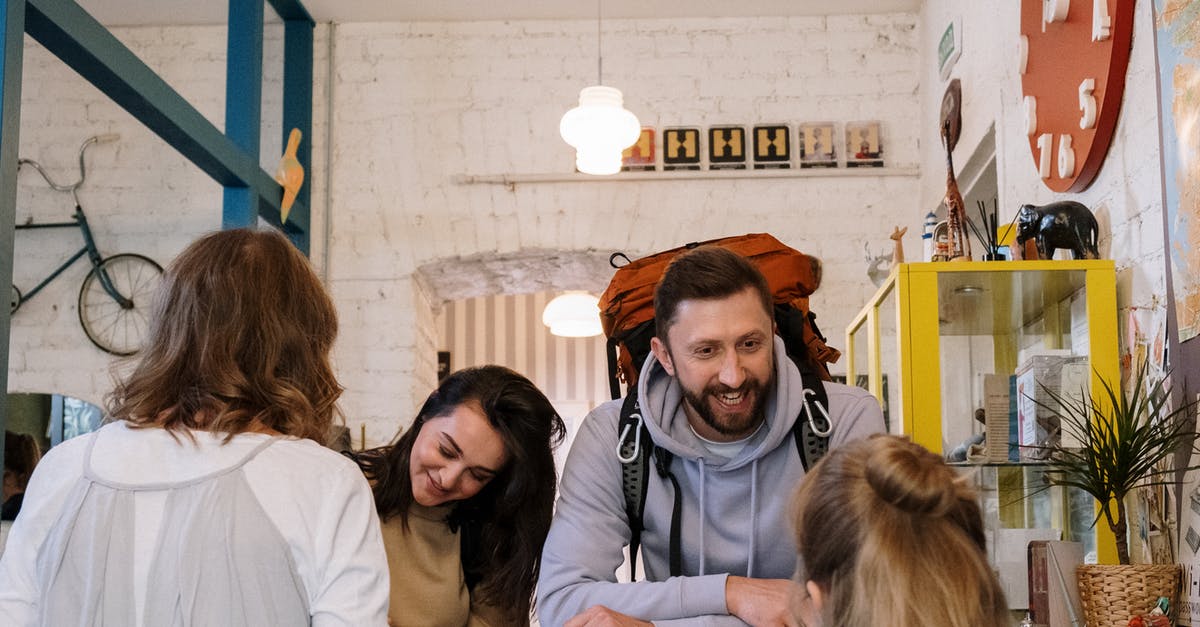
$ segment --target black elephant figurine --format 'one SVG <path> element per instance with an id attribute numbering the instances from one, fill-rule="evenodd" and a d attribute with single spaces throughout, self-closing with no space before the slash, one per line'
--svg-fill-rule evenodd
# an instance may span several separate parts
<path id="1" fill-rule="evenodd" d="M 1058 248 L 1071 249 L 1074 259 L 1098 259 L 1098 224 L 1092 212 L 1083 204 L 1073 201 L 1058 201 L 1042 206 L 1022 205 L 1016 217 L 1017 230 L 1016 244 L 1023 249 L 1026 241 L 1034 238 L 1040 259 L 1051 259 Z"/>

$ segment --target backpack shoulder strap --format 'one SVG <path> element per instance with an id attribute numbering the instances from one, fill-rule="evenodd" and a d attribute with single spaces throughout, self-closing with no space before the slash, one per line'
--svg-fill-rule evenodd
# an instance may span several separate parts
<path id="1" fill-rule="evenodd" d="M 828 394 L 820 377 L 814 373 L 801 371 L 801 376 L 804 389 L 804 404 L 792 429 L 798 453 L 803 467 L 806 473 L 828 451 L 829 445 L 828 439 L 832 426 L 828 410 Z"/>
<path id="2" fill-rule="evenodd" d="M 635 385 L 630 387 L 622 406 L 618 426 L 618 458 L 621 462 L 622 474 L 621 481 L 627 516 L 631 534 L 629 546 L 630 568 L 630 581 L 636 580 L 636 561 L 643 524 L 643 514 L 646 497 L 647 482 L 653 445 L 642 422 L 637 396 L 637 389 Z"/>
<path id="3" fill-rule="evenodd" d="M 660 477 L 669 479 L 673 488 L 673 505 L 670 529 L 669 550 L 669 566 L 670 576 L 674 577 L 682 575 L 681 542 L 681 501 L 682 495 L 678 481 L 670 471 L 670 466 L 674 455 L 669 451 L 661 447 L 654 447 L 655 466 Z"/>
<path id="4" fill-rule="evenodd" d="M 614 337 L 609 337 L 606 341 L 606 356 L 610 394 L 612 399 L 620 398 L 620 383 L 618 374 L 619 368 L 619 362 L 618 349 L 619 341 Z M 622 413 L 622 418 L 625 417 L 624 407 Z M 635 385 L 628 386 L 634 390 Z"/>
<path id="5" fill-rule="evenodd" d="M 654 445 L 643 422 L 638 403 L 636 386 L 631 386 L 630 391 L 623 402 L 618 426 L 619 439 L 617 451 L 622 465 L 622 487 L 630 530 L 629 556 L 630 562 L 630 581 L 636 580 L 636 562 L 642 532 L 644 528 L 643 520 L 647 491 L 648 476 L 651 470 L 650 461 L 653 456 L 655 469 L 659 475 L 670 480 L 674 490 L 674 498 L 670 531 L 669 564 L 671 576 L 681 575 L 681 494 L 677 480 L 669 470 L 673 455 L 665 449 Z"/>

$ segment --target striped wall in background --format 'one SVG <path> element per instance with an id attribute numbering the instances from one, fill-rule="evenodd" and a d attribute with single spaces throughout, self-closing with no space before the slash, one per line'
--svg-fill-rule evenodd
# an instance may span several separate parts
<path id="1" fill-rule="evenodd" d="M 552 335 L 541 321 L 542 309 L 557 293 L 542 292 L 529 294 L 486 296 L 450 302 L 444 306 L 438 320 L 439 350 L 450 352 L 450 369 L 455 370 L 475 365 L 500 364 L 527 375 L 564 414 L 568 406 L 575 409 L 592 406 L 609 399 L 604 335 L 588 338 L 565 338 Z"/>

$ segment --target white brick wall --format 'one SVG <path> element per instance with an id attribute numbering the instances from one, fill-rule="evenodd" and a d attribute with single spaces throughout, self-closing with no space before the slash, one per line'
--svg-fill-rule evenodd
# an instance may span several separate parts
<path id="1" fill-rule="evenodd" d="M 101 253 L 136 252 L 152 257 L 164 266 L 188 243 L 203 233 L 220 228 L 222 188 L 46 50 L 27 38 L 25 48 L 20 139 L 20 156 L 40 161 L 57 181 L 76 180 L 76 156 L 80 143 L 90 135 L 120 133 L 120 141 L 92 146 L 87 153 L 88 174 L 80 196 Z M 111 357 L 91 346 L 78 323 L 76 305 L 79 287 L 89 268 L 86 261 L 78 261 L 13 316 L 9 391 L 66 393 L 100 404 L 111 386 Z M 224 109 L 225 31 L 224 27 L 150 27 L 115 30 L 114 34 L 216 126 L 223 129 Z M 27 292 L 83 243 L 76 229 L 20 231 L 15 237 L 14 283 Z M 282 26 L 265 26 L 262 163 L 272 173 L 281 151 L 280 128 Z M 22 170 L 18 176 L 17 222 L 67 221 L 72 211 L 70 196 L 49 190 L 33 170 Z M 324 29 L 317 29 L 316 98 L 325 98 Z M 314 203 L 320 204 L 324 191 L 324 152 L 314 149 L 314 161 L 318 174 L 306 180 L 312 186 Z M 314 212 L 314 263 L 322 263 L 323 210 Z M 323 133 L 324 118 L 320 111 L 314 112 L 315 134 Z"/>
<path id="2" fill-rule="evenodd" d="M 77 180 L 76 158 L 79 145 L 89 136 L 113 132 L 121 134 L 120 141 L 89 148 L 87 179 L 79 194 L 101 253 L 138 252 L 165 264 L 195 235 L 220 226 L 221 188 L 57 59 L 26 38 L 19 155 L 39 161 L 59 182 Z M 76 302 L 79 287 L 90 266 L 80 260 L 13 316 L 9 390 L 25 392 L 62 392 L 98 403 L 110 387 L 109 356 L 92 347 L 78 324 Z M 207 28 L 179 29 L 146 28 L 119 33 L 134 50 L 154 49 L 151 65 L 207 115 L 223 117 L 223 30 Z M 15 237 L 14 282 L 26 292 L 83 244 L 77 229 L 19 231 Z M 70 195 L 50 191 L 33 169 L 22 169 L 18 176 L 17 223 L 67 221 L 72 212 Z"/>
<path id="3" fill-rule="evenodd" d="M 324 80 L 330 27 L 317 28 L 313 155 L 314 261 L 325 270 L 344 325 L 334 358 L 347 392 L 342 406 L 352 427 L 365 422 L 371 445 L 388 440 L 434 384 L 435 312 L 444 298 L 428 270 L 442 266 L 474 268 L 481 282 L 506 292 L 595 286 L 553 263 L 563 255 L 628 251 L 634 256 L 695 240 L 765 230 L 825 262 L 825 284 L 813 300 L 821 325 L 838 345 L 843 327 L 874 289 L 866 279 L 863 243 L 882 250 L 893 227 L 923 212 L 916 177 L 707 179 L 462 185 L 459 175 L 571 172 L 574 156 L 557 134 L 558 120 L 596 76 L 594 22 L 574 22 L 496 22 L 339 25 L 333 28 L 333 82 Z M 646 125 L 881 120 L 888 164 L 912 165 L 922 160 L 919 89 L 922 63 L 917 15 L 604 21 L 604 83 L 623 89 L 627 105 Z M 106 249 L 145 252 L 165 263 L 196 235 L 219 226 L 221 189 L 40 48 L 28 43 L 21 153 L 66 167 L 83 136 L 121 131 L 121 143 L 97 149 L 85 198 Z M 97 401 L 108 388 L 105 356 L 90 348 L 74 320 L 72 293 L 83 273 L 81 265 L 55 285 L 63 292 L 43 294 L 14 320 L 10 386 L 13 391 L 61 391 Z M 218 28 L 133 28 L 115 33 L 220 127 L 223 116 L 224 32 Z M 271 168 L 278 151 L 277 33 L 268 30 L 267 67 L 274 80 L 264 91 L 264 164 Z M 531 257 L 521 272 L 489 276 L 467 259 Z M 17 284 L 29 283 L 35 273 L 26 257 L 51 245 L 18 238 Z M 20 205 L 41 212 L 55 206 L 23 173 Z M 330 180 L 329 247 L 323 247 L 326 182 Z M 330 112 L 333 124 L 327 136 L 324 121 Z"/>

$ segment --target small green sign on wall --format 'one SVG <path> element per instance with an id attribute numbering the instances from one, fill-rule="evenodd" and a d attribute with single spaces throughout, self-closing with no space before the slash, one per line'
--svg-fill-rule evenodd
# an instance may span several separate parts
<path id="1" fill-rule="evenodd" d="M 962 21 L 960 16 L 950 22 L 940 38 L 938 50 L 939 70 L 941 79 L 947 79 L 955 63 L 961 55 L 962 49 Z"/>

